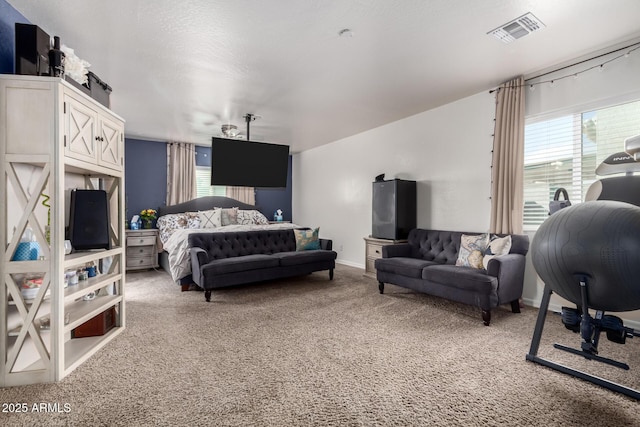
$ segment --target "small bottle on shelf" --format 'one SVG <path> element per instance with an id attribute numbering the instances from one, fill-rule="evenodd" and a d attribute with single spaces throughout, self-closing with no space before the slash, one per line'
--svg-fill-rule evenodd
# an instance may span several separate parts
<path id="1" fill-rule="evenodd" d="M 49 52 L 49 64 L 50 76 L 57 77 L 64 77 L 65 57 L 64 52 L 60 48 L 60 39 L 58 36 L 54 36 L 54 44 L 53 48 Z"/>

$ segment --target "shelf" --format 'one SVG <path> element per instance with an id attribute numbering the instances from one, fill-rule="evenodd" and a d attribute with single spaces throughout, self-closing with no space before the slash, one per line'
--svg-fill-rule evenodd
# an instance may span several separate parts
<path id="1" fill-rule="evenodd" d="M 7 317 L 7 324 L 8 336 L 14 337 L 18 335 L 23 324 L 23 320 L 15 305 L 13 310 L 8 310 Z M 39 308 L 35 317 L 34 324 L 38 325 L 38 319 L 49 315 L 51 311 L 51 305 L 49 301 L 43 301 L 42 305 Z"/>
<path id="2" fill-rule="evenodd" d="M 108 250 L 104 249 L 93 250 L 87 251 L 80 251 L 65 255 L 64 268 L 67 269 L 94 261 L 111 256 L 122 255 L 123 251 L 123 247 L 118 246 Z"/>
<path id="3" fill-rule="evenodd" d="M 65 310 L 69 313 L 70 319 L 69 323 L 64 326 L 64 331 L 67 332 L 72 330 L 83 323 L 101 313 L 110 307 L 123 301 L 122 296 L 118 295 L 98 296 L 94 299 L 89 301 L 80 300 L 66 306 Z"/>
<path id="4" fill-rule="evenodd" d="M 91 292 L 104 287 L 122 279 L 122 273 L 113 273 L 111 274 L 101 274 L 83 281 L 79 281 L 79 285 L 68 285 L 64 292 L 64 301 L 67 303 L 84 295 Z"/>
<path id="5" fill-rule="evenodd" d="M 0 287 L 0 387 L 59 381 L 125 329 L 125 300 L 126 238 L 123 224 L 125 216 L 124 120 L 105 107 L 60 78 L 0 74 L 0 123 L 4 123 L 0 138 L 0 169 L 8 172 L 0 182 L 0 203 L 5 207 L 0 216 L 0 225 L 5 241 L 1 251 L 0 274 L 4 279 Z M 69 223 L 70 213 L 67 194 L 74 189 L 98 190 L 106 190 L 109 214 L 108 229 L 110 249 L 86 250 L 64 255 L 65 225 Z M 72 339 L 73 330 L 103 312 L 116 307 L 115 328 L 103 336 Z M 34 230 L 42 258 L 26 261 L 11 261 L 27 226 Z M 21 292 L 21 275 L 46 276 L 49 283 L 44 298 L 24 299 Z M 88 265 L 98 265 L 104 273 L 72 285 L 64 286 L 66 272 L 80 269 Z M 82 297 L 98 291 L 99 295 L 89 302 Z M 48 195 L 49 209 L 43 206 L 43 193 Z M 24 340 L 19 352 L 16 344 L 22 335 Z M 49 240 L 45 233 L 45 224 L 49 225 Z M 48 328 L 42 328 L 43 320 L 49 320 Z M 9 360 L 14 359 L 14 366 L 9 369 Z"/>
<path id="6" fill-rule="evenodd" d="M 36 370 L 42 370 L 46 369 L 38 351 L 37 351 L 32 338 L 28 335 L 25 339 L 23 346 L 16 360 L 12 373 L 35 371 Z M 40 331 L 40 335 L 45 347 L 50 355 L 50 331 L 46 330 L 44 331 Z M 9 348 L 14 348 L 16 337 L 11 335 L 8 339 Z M 44 361 L 48 363 L 50 361 Z"/>
<path id="7" fill-rule="evenodd" d="M 104 335 L 100 336 L 80 338 L 75 338 L 68 340 L 65 344 L 65 371 L 64 375 L 68 374 L 107 344 L 109 342 L 123 331 L 124 327 L 120 326 L 116 326 Z"/>

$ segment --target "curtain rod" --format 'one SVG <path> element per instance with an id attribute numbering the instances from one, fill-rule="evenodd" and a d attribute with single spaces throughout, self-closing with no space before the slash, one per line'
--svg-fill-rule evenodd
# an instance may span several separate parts
<path id="1" fill-rule="evenodd" d="M 554 70 L 543 73 L 536 76 L 525 79 L 524 82 L 526 82 L 546 76 L 550 74 L 594 60 L 608 55 L 628 49 L 632 48 L 629 53 L 634 51 L 640 48 L 640 42 L 636 42 L 627 46 L 592 57 L 575 63 L 558 68 Z M 619 56 L 607 61 L 600 65 L 601 66 L 608 63 L 618 59 L 624 55 Z M 594 68 L 597 66 L 592 67 L 578 72 L 573 75 L 581 74 Z M 497 91 L 501 88 L 499 87 L 489 91 L 490 94 Z M 557 78 L 556 80 L 560 80 L 569 76 L 569 75 Z M 535 84 L 540 84 L 538 83 L 532 83 Z"/>
<path id="2" fill-rule="evenodd" d="M 554 70 L 546 72 L 536 76 L 525 79 L 525 81 L 529 81 L 560 71 L 564 70 L 568 68 L 588 62 L 620 51 L 628 49 L 635 46 L 640 45 L 640 42 L 637 42 L 630 45 L 605 53 L 568 65 L 564 66 Z"/>

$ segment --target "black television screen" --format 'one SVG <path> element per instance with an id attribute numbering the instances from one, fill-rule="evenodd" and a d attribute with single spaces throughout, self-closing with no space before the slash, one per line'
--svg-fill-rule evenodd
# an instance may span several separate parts
<path id="1" fill-rule="evenodd" d="M 288 171 L 289 145 L 282 145 L 212 137 L 211 164 L 211 185 L 243 186 L 252 187 L 286 187 Z"/>

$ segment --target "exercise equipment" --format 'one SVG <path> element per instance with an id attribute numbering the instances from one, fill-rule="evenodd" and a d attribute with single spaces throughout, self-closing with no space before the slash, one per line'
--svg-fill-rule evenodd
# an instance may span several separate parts
<path id="1" fill-rule="evenodd" d="M 628 370 L 628 364 L 598 355 L 598 345 L 601 333 L 605 332 L 608 339 L 623 345 L 629 337 L 640 336 L 640 332 L 624 326 L 622 320 L 615 316 L 605 315 L 605 311 L 628 311 L 640 309 L 640 207 L 624 202 L 599 200 L 586 202 L 563 209 L 548 218 L 539 228 L 532 242 L 531 251 L 533 264 L 545 287 L 530 349 L 526 359 L 640 400 L 640 392 L 612 382 L 556 363 L 537 356 L 552 291 L 578 306 L 575 308 L 562 307 L 562 320 L 565 327 L 581 335 L 582 341 L 579 350 L 555 343 L 555 348 L 623 369 Z M 595 310 L 595 317 L 591 316 L 589 309 Z"/>

